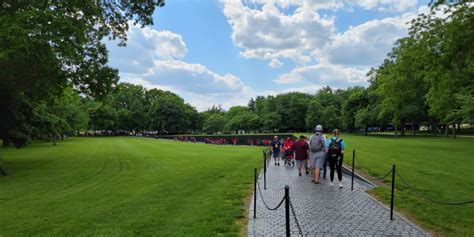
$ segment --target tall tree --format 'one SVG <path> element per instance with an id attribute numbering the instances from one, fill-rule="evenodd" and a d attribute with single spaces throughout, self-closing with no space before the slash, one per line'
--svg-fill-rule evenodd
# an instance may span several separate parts
<path id="1" fill-rule="evenodd" d="M 311 130 L 314 129 L 317 124 L 322 124 L 324 119 L 323 115 L 324 111 L 324 109 L 320 103 L 319 100 L 314 99 L 309 103 L 308 107 L 305 120 L 306 124 L 306 127 Z"/>
<path id="2" fill-rule="evenodd" d="M 343 127 L 350 132 L 355 131 L 356 125 L 356 115 L 357 111 L 367 106 L 369 102 L 368 99 L 368 93 L 366 89 L 362 87 L 356 87 L 354 88 L 349 88 L 348 90 L 350 94 L 343 104 L 343 110 L 342 108 L 343 113 L 342 118 Z"/>
<path id="3" fill-rule="evenodd" d="M 104 38 L 118 39 L 121 45 L 125 44 L 129 22 L 143 26 L 153 24 L 152 15 L 156 6 L 162 6 L 164 1 L 136 0 L 138 1 L 4 1 L 0 6 L 0 72 L 0 135 L 5 141 L 14 139 L 13 134 L 22 137 L 31 135 L 27 129 L 16 129 L 12 135 L 11 130 L 19 127 L 25 121 L 14 115 L 18 106 L 15 101 L 26 100 L 34 102 L 47 97 L 60 94 L 65 86 L 71 85 L 85 93 L 99 97 L 104 96 L 113 88 L 118 79 L 118 71 L 107 66 L 107 50 L 104 43 Z M 25 105 L 21 105 L 30 115 L 34 107 Z"/>
<path id="4" fill-rule="evenodd" d="M 213 133 L 222 132 L 226 123 L 224 116 L 216 113 L 211 115 L 205 120 L 203 128 L 203 131 L 209 133 Z"/>

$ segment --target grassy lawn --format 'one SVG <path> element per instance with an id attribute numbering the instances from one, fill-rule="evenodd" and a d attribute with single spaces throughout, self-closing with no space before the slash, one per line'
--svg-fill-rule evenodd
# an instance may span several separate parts
<path id="1" fill-rule="evenodd" d="M 12 174 L 7 177 L 0 177 L 0 236 L 28 236 L 32 235 L 55 236 L 99 235 L 116 236 L 128 236 L 132 235 L 147 236 L 214 236 L 220 233 L 233 236 L 241 234 L 242 227 L 241 223 L 245 216 L 245 199 L 251 190 L 253 178 L 253 168 L 261 165 L 261 147 L 240 147 L 182 143 L 142 138 L 114 137 L 116 138 L 73 138 L 59 142 L 57 147 L 52 147 L 50 143 L 36 143 L 24 149 L 2 149 L 0 154 L 4 159 L 6 166 Z"/>
<path id="2" fill-rule="evenodd" d="M 356 168 L 374 177 L 382 177 L 394 162 L 397 167 L 397 171 L 424 194 L 436 200 L 445 201 L 474 200 L 474 138 L 460 138 L 456 139 L 436 137 L 425 137 L 415 138 L 411 137 L 397 138 L 389 136 L 364 136 L 344 135 L 343 137 L 347 143 L 350 150 L 355 148 L 357 153 Z M 474 204 L 458 206 L 450 206 L 434 204 L 415 196 L 402 186 L 401 180 L 397 180 L 395 205 L 398 210 L 415 219 L 423 226 L 439 235 L 452 236 L 474 236 Z M 390 204 L 390 184 L 391 177 L 385 178 L 386 187 L 379 187 L 371 192 L 385 203 Z M 349 152 L 345 159 L 346 163 L 351 164 L 353 155 Z"/>

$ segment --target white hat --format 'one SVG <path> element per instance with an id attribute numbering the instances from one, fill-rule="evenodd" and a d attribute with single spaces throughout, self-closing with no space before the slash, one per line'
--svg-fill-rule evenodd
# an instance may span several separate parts
<path id="1" fill-rule="evenodd" d="M 322 125 L 319 125 L 319 124 L 315 127 L 315 131 L 318 132 L 322 132 L 323 130 L 323 129 Z"/>

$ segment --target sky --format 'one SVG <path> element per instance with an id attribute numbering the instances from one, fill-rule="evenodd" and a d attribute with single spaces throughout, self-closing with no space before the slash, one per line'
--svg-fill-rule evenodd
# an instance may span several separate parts
<path id="1" fill-rule="evenodd" d="M 172 91 L 182 97 L 199 111 L 204 111 L 213 105 L 220 105 L 224 108 L 239 105 L 246 105 L 251 98 L 295 91 L 313 94 L 322 87 L 343 88 L 368 85 L 366 74 L 371 68 L 380 65 L 396 40 L 407 35 L 409 21 L 419 13 L 428 11 L 428 0 L 243 0 L 168 0 L 163 8 L 157 8 L 153 14 L 154 24 L 143 28 L 138 25 L 129 27 L 127 47 L 119 47 L 116 42 L 106 42 L 109 52 L 109 66 L 119 69 L 120 81 L 141 85 L 148 89 L 155 88 Z"/>

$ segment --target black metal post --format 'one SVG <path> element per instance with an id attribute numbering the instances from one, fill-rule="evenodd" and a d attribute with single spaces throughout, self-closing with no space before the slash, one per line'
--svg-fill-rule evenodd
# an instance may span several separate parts
<path id="1" fill-rule="evenodd" d="M 393 216 L 394 200 L 394 196 L 395 180 L 395 176 L 396 168 L 395 164 L 393 164 L 392 169 L 392 179 L 391 194 L 391 198 L 390 215 L 390 220 L 393 220 Z"/>
<path id="2" fill-rule="evenodd" d="M 254 171 L 254 216 L 252 217 L 256 218 L 256 212 L 257 206 L 256 208 L 257 196 L 257 168 L 255 168 Z"/>
<path id="3" fill-rule="evenodd" d="M 264 170 L 263 174 L 264 182 L 264 189 L 266 189 L 266 156 L 264 156 L 263 162 Z"/>
<path id="4" fill-rule="evenodd" d="M 289 237 L 290 237 L 290 214 L 289 197 L 289 187 L 287 184 L 285 187 L 285 211 L 286 229 L 286 236 Z"/>
<path id="5" fill-rule="evenodd" d="M 353 151 L 352 167 L 352 171 L 351 184 L 351 191 L 353 190 L 354 182 L 354 177 L 355 161 L 355 148 Z"/>

